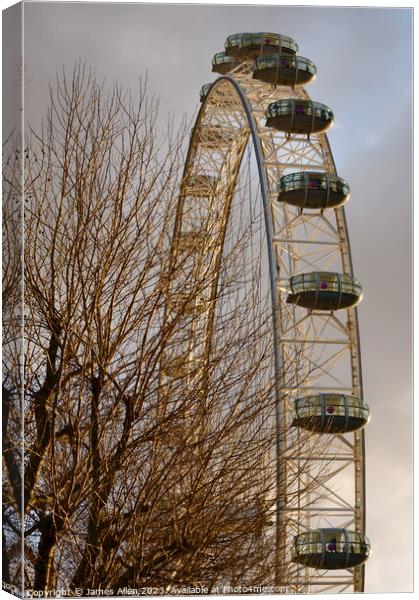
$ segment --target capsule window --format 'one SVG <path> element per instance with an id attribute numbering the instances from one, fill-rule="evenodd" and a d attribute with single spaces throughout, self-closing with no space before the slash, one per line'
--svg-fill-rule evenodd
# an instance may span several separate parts
<path id="1" fill-rule="evenodd" d="M 303 280 L 298 280 L 300 281 L 292 281 L 291 286 L 292 292 L 294 293 L 298 293 L 303 291 L 304 289 L 304 284 Z"/>
<path id="2" fill-rule="evenodd" d="M 331 119 L 333 118 L 333 114 L 331 110 L 325 106 L 321 104 L 315 104 L 314 107 L 314 112 L 315 116 L 325 119 Z"/>
<path id="3" fill-rule="evenodd" d="M 305 177 L 304 173 L 297 173 L 292 175 L 292 180 L 294 184 L 305 184 Z M 301 186 L 297 186 L 295 187 L 299 187 Z"/>
<path id="4" fill-rule="evenodd" d="M 359 554 L 363 553 L 362 549 L 361 548 L 361 543 L 359 542 L 349 542 L 349 552 L 352 553 Z"/>
<path id="5" fill-rule="evenodd" d="M 345 410 L 345 406 L 341 404 L 339 404 L 335 402 L 336 403 L 327 403 L 325 407 L 325 415 L 328 416 L 345 416 L 346 412 Z"/>
<path id="6" fill-rule="evenodd" d="M 231 57 L 222 52 L 219 53 L 215 54 L 212 60 L 212 64 L 215 65 L 229 63 L 236 63 L 241 62 L 240 58 L 236 57 Z"/>
<path id="7" fill-rule="evenodd" d="M 301 70 L 302 71 L 306 71 L 312 74 L 314 74 L 316 70 L 314 64 L 310 61 L 302 57 L 296 57 L 292 56 L 286 57 L 283 56 L 279 58 L 276 56 L 264 56 L 256 59 L 256 69 L 273 68 L 277 67 L 279 61 L 279 65 L 284 68 Z"/>
<path id="8" fill-rule="evenodd" d="M 310 545 L 307 540 L 297 538 L 295 546 L 296 553 L 299 555 L 304 555 L 309 553 L 310 551 Z"/>
<path id="9" fill-rule="evenodd" d="M 237 46 L 241 47 L 251 45 L 280 45 L 283 47 L 288 48 L 296 52 L 298 51 L 298 45 L 290 38 L 276 34 L 267 34 L 262 32 L 260 33 L 250 33 L 234 34 L 227 37 L 226 46 Z"/>
<path id="10" fill-rule="evenodd" d="M 362 546 L 363 541 L 362 538 L 359 533 L 355 532 L 348 532 L 348 536 L 349 552 L 353 554 L 353 553 L 358 554 L 363 553 Z"/>
<path id="11" fill-rule="evenodd" d="M 342 275 L 341 278 L 342 291 L 349 293 L 356 294 L 360 294 L 362 290 L 360 284 L 355 280 L 345 275 Z"/>
<path id="12" fill-rule="evenodd" d="M 352 284 L 352 283 L 342 280 L 342 292 L 349 293 L 353 293 L 354 291 L 354 287 Z"/>
<path id="13" fill-rule="evenodd" d="M 295 106 L 295 114 L 308 115 L 312 115 L 313 109 L 311 104 L 304 104 L 296 101 Z"/>
<path id="14" fill-rule="evenodd" d="M 298 417 L 308 417 L 312 414 L 310 405 L 308 402 L 304 403 L 302 402 L 298 402 L 296 408 L 296 410 Z"/>
<path id="15" fill-rule="evenodd" d="M 320 176 L 316 174 L 309 174 L 309 188 L 322 189 L 327 189 L 327 180 L 323 177 Z"/>
<path id="16" fill-rule="evenodd" d="M 368 409 L 366 410 L 362 403 L 359 399 L 352 397 L 347 397 L 348 407 L 348 411 L 350 415 L 359 418 L 365 418 L 365 417 L 368 413 Z"/>
<path id="17" fill-rule="evenodd" d="M 319 276 L 319 286 L 320 290 L 327 291 L 339 291 L 339 279 L 334 274 L 320 273 Z"/>
<path id="18" fill-rule="evenodd" d="M 369 415 L 369 406 L 366 404 L 362 404 L 359 409 L 359 415 L 361 418 L 368 419 Z"/>
<path id="19" fill-rule="evenodd" d="M 362 406 L 361 400 L 357 398 L 350 396 L 345 396 L 346 399 L 349 407 L 353 409 L 357 408 L 361 408 Z"/>
<path id="20" fill-rule="evenodd" d="M 320 542 L 312 543 L 310 546 L 310 552 L 313 553 L 319 554 L 323 552 L 323 544 L 319 541 Z"/>
<path id="21" fill-rule="evenodd" d="M 358 533 L 356 533 L 356 540 L 354 544 L 354 551 L 358 553 L 364 554 L 367 558 L 369 556 L 370 552 L 370 543 L 367 537 L 362 534 Z"/>
<path id="22" fill-rule="evenodd" d="M 296 189 L 296 187 L 295 183 L 293 179 L 289 179 L 289 180 L 281 182 L 280 189 L 283 191 L 290 191 Z"/>
<path id="23" fill-rule="evenodd" d="M 314 273 L 306 273 L 292 277 L 290 281 L 290 287 L 291 293 L 296 294 L 305 291 L 336 292 L 345 292 L 359 297 L 362 293 L 362 289 L 359 282 L 346 275 L 324 272 Z"/>
<path id="24" fill-rule="evenodd" d="M 319 531 L 313 531 L 308 533 L 308 540 L 312 543 L 321 542 L 321 532 Z"/>
<path id="25" fill-rule="evenodd" d="M 326 106 L 322 105 L 318 108 L 320 109 L 320 113 L 322 118 L 330 118 L 331 114 L 331 111 Z"/>
<path id="26" fill-rule="evenodd" d="M 297 293 L 312 289 L 316 286 L 316 279 L 315 274 L 305 274 L 301 277 L 297 277 L 292 279 L 291 284 L 291 288 L 293 293 Z"/>
<path id="27" fill-rule="evenodd" d="M 345 402 L 342 398 L 335 396 L 327 396 L 324 398 L 325 402 L 325 416 L 345 416 L 346 412 L 345 407 Z"/>
<path id="28" fill-rule="evenodd" d="M 369 414 L 369 408 L 364 405 L 365 406 L 361 406 L 354 408 L 354 413 L 356 417 L 364 419 L 367 419 Z"/>
<path id="29" fill-rule="evenodd" d="M 336 178 L 330 178 L 330 189 L 333 191 L 342 193 L 344 192 L 344 188 L 343 183 L 340 179 Z"/>
<path id="30" fill-rule="evenodd" d="M 320 397 L 314 396 L 310 396 L 298 400 L 296 404 L 296 410 L 297 416 L 301 418 L 314 416 L 318 416 L 322 414 L 322 401 Z"/>
<path id="31" fill-rule="evenodd" d="M 353 542 L 360 543 L 362 539 L 359 533 L 350 531 L 349 533 L 348 531 L 348 540 L 349 542 Z"/>
<path id="32" fill-rule="evenodd" d="M 343 532 L 337 531 L 330 532 L 325 532 L 324 534 L 325 552 L 338 552 L 342 553 L 346 552 L 346 539 L 344 531 Z"/>
<path id="33" fill-rule="evenodd" d="M 302 555 L 307 554 L 311 554 L 316 553 L 321 554 L 323 550 L 322 540 L 320 531 L 312 531 L 299 535 L 296 542 L 296 547 L 297 553 Z"/>
<path id="34" fill-rule="evenodd" d="M 321 397 L 320 398 L 316 396 L 312 396 L 308 398 L 308 399 L 313 409 L 313 413 L 316 414 L 320 414 L 322 413 L 323 403 Z"/>

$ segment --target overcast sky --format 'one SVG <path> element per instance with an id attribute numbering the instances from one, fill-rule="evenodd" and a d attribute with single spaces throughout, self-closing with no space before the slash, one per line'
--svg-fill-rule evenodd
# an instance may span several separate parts
<path id="1" fill-rule="evenodd" d="M 352 194 L 347 210 L 355 273 L 365 288 L 365 298 L 359 309 L 361 333 L 365 398 L 372 408 L 372 419 L 367 431 L 367 533 L 373 545 L 373 553 L 366 570 L 366 591 L 412 591 L 412 351 L 411 347 L 412 249 L 412 10 L 405 9 L 294 7 L 149 5 L 131 4 L 29 3 L 25 4 L 25 55 L 27 74 L 25 116 L 36 128 L 48 102 L 48 81 L 62 64 L 70 68 L 79 57 L 96 69 L 99 78 L 116 79 L 133 88 L 147 71 L 151 90 L 161 96 L 161 114 L 165 121 L 168 110 L 191 118 L 198 106 L 198 92 L 202 84 L 215 78 L 211 71 L 211 57 L 221 49 L 228 34 L 244 31 L 272 31 L 291 36 L 299 43 L 301 55 L 313 60 L 318 70 L 318 77 L 308 90 L 312 98 L 331 106 L 337 120 L 329 136 L 339 174 L 350 183 Z M 7 72 L 5 84 L 12 86 L 16 73 Z"/>

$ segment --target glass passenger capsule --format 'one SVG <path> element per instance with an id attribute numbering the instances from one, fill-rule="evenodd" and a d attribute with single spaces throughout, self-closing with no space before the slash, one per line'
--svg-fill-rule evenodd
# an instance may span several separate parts
<path id="1" fill-rule="evenodd" d="M 215 54 L 212 60 L 212 71 L 221 74 L 226 74 L 242 62 L 241 58 L 237 57 L 228 56 L 225 52 L 220 52 Z"/>
<path id="2" fill-rule="evenodd" d="M 239 33 L 228 36 L 225 43 L 225 48 L 226 54 L 233 56 L 239 56 L 243 58 L 255 58 L 258 56 L 281 53 L 294 55 L 298 53 L 298 44 L 290 37 L 274 33 L 261 32 L 253 33 Z"/>
<path id="3" fill-rule="evenodd" d="M 306 58 L 298 56 L 271 55 L 256 58 L 253 69 L 253 78 L 272 85 L 299 86 L 305 85 L 313 81 L 316 75 L 317 71 L 313 62 Z"/>
<path id="4" fill-rule="evenodd" d="M 368 423 L 370 416 L 369 407 L 360 398 L 342 394 L 331 394 L 324 393 L 316 395 L 296 398 L 294 404 L 295 417 L 293 421 L 293 425 L 311 431 L 319 433 L 344 433 L 354 431 L 363 427 Z"/>
<path id="5" fill-rule="evenodd" d="M 203 85 L 202 86 L 200 90 L 200 101 L 202 104 L 206 98 L 212 85 L 212 83 L 207 83 Z"/>
<path id="6" fill-rule="evenodd" d="M 325 105 L 311 100 L 295 99 L 283 99 L 269 104 L 265 114 L 267 120 L 265 125 L 289 134 L 293 133 L 310 135 L 312 133 L 317 133 L 325 131 L 332 125 L 334 117 L 332 110 Z"/>
<path id="7" fill-rule="evenodd" d="M 346 274 L 327 272 L 312 272 L 296 275 L 290 278 L 289 285 L 289 294 L 287 298 L 287 302 L 312 310 L 322 310 L 331 311 L 353 307 L 361 301 L 363 293 L 361 285 L 356 279 Z"/>
<path id="8" fill-rule="evenodd" d="M 293 562 L 319 569 L 343 569 L 352 568 L 362 564 L 368 559 L 370 552 L 370 543 L 368 539 L 364 534 L 346 529 L 330 528 L 311 530 L 295 536 L 293 550 Z"/>
<path id="9" fill-rule="evenodd" d="M 209 197 L 214 194 L 217 185 L 218 179 L 216 176 L 201 174 L 203 175 L 190 175 L 186 183 L 184 191 L 186 195 L 197 197 Z"/>
<path id="10" fill-rule="evenodd" d="M 282 177 L 278 185 L 278 200 L 300 208 L 317 209 L 325 209 L 340 206 L 348 200 L 350 193 L 350 188 L 346 181 L 339 177 L 327 173 L 306 171 L 288 174 Z"/>

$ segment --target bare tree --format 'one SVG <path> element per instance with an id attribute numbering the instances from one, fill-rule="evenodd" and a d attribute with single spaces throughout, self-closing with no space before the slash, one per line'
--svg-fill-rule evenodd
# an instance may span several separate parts
<path id="1" fill-rule="evenodd" d="M 44 591 L 61 588 L 151 588 L 168 592 L 185 585 L 260 584 L 273 582 L 272 508 L 275 501 L 271 309 L 262 296 L 242 295 L 243 280 L 261 277 L 256 261 L 243 266 L 243 252 L 255 228 L 233 224 L 223 246 L 227 248 L 218 267 L 215 305 L 212 297 L 211 343 L 203 365 L 190 351 L 200 340 L 190 337 L 203 307 L 202 292 L 215 283 L 211 265 L 197 269 L 196 248 L 185 246 L 174 253 L 172 245 L 185 138 L 184 130 L 175 134 L 171 125 L 162 134 L 157 128 L 157 102 L 148 100 L 144 86 L 136 100 L 116 85 L 109 94 L 86 68 L 78 65 L 70 78 L 61 73 L 51 91 L 51 106 L 40 133 L 27 132 L 21 155 L 15 151 L 5 166 L 5 320 L 3 457 L 5 466 L 3 545 L 7 580 L 19 585 L 20 522 L 24 523 L 24 587 Z M 20 192 L 20 166 L 23 166 L 25 211 L 24 224 L 24 304 L 19 299 L 20 258 L 19 214 L 14 203 Z M 22 383 L 20 321 L 24 321 L 24 374 Z M 24 421 L 24 465 L 20 463 L 22 412 Z M 188 349 L 175 360 L 173 350 Z M 19 472 L 24 467 L 23 491 Z"/>

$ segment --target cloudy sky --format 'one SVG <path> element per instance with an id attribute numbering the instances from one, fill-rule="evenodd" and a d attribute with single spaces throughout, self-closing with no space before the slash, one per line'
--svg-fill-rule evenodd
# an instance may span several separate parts
<path id="1" fill-rule="evenodd" d="M 365 289 L 365 298 L 359 310 L 363 361 L 365 398 L 372 408 L 373 418 L 367 430 L 367 532 L 375 549 L 366 569 L 366 590 L 373 592 L 412 591 L 412 350 L 411 346 L 412 250 L 412 15 L 411 9 L 169 5 L 58 3 L 27 2 L 24 6 L 25 24 L 25 58 L 27 69 L 25 117 L 36 127 L 48 103 L 47 83 L 61 64 L 70 67 L 80 58 L 96 69 L 98 76 L 133 87 L 147 71 L 151 90 L 160 96 L 162 119 L 170 111 L 191 118 L 197 109 L 199 87 L 214 78 L 210 65 L 213 54 L 222 50 L 227 34 L 245 31 L 272 31 L 291 36 L 299 43 L 301 55 L 313 60 L 318 69 L 318 77 L 308 90 L 312 98 L 330 106 L 335 113 L 336 123 L 329 136 L 339 173 L 351 184 L 352 195 L 347 210 L 355 272 Z M 17 75 L 12 70 L 5 73 L 5 84 L 12 86 Z"/>

